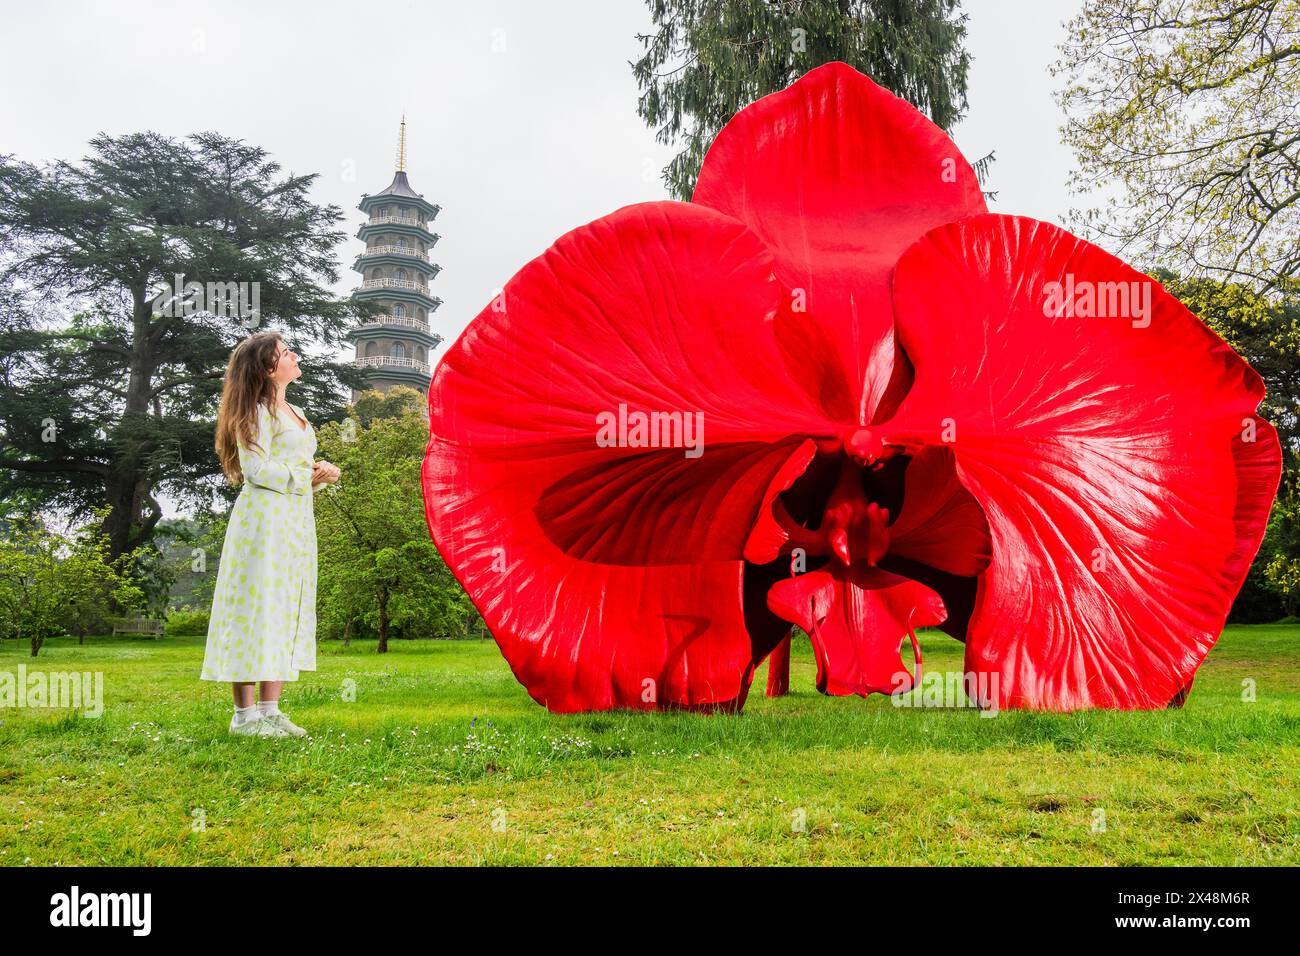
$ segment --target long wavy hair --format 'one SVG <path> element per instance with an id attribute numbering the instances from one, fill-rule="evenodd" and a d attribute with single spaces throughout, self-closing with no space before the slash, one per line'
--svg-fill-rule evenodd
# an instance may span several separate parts
<path id="1" fill-rule="evenodd" d="M 276 387 L 270 376 L 278 365 L 278 349 L 282 338 L 275 332 L 260 332 L 243 339 L 231 353 L 224 379 L 217 421 L 215 446 L 223 472 L 232 486 L 242 484 L 243 476 L 239 460 L 239 447 L 256 448 L 258 405 L 265 405 L 268 410 L 275 413 Z"/>

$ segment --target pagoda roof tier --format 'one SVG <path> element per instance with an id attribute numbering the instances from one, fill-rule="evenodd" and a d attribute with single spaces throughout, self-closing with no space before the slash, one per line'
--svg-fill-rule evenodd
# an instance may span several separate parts
<path id="1" fill-rule="evenodd" d="M 357 207 L 368 214 L 372 207 L 386 203 L 403 206 L 413 206 L 422 210 L 432 219 L 440 212 L 440 207 L 426 200 L 410 186 L 406 172 L 398 170 L 395 174 L 392 183 L 381 192 L 374 194 L 365 194 Z"/>
<path id="2" fill-rule="evenodd" d="M 441 270 L 441 265 L 429 261 L 427 254 L 422 255 L 414 250 L 397 251 L 395 247 L 381 247 L 375 251 L 367 250 L 359 253 L 353 265 L 353 271 L 361 272 L 363 268 L 378 265 L 392 266 L 414 270 L 430 279 L 434 278 Z"/>
<path id="3" fill-rule="evenodd" d="M 412 221 L 407 221 L 395 216 L 388 217 L 376 217 L 366 222 L 362 223 L 357 232 L 356 238 L 363 240 L 368 240 L 370 236 L 381 233 L 399 235 L 423 240 L 431 246 L 440 239 L 440 234 L 432 233 L 426 228 Z"/>
<path id="4" fill-rule="evenodd" d="M 362 285 L 354 289 L 352 295 L 359 300 L 387 299 L 425 307 L 429 312 L 433 312 L 441 305 L 443 300 L 425 290 L 419 289 L 411 280 L 380 279 L 378 280 L 364 280 Z"/>
<path id="5" fill-rule="evenodd" d="M 444 340 L 441 336 L 429 330 L 428 325 L 423 323 L 416 325 L 404 323 L 399 319 L 389 316 L 373 319 L 351 329 L 346 333 L 348 339 L 353 341 L 377 338 L 395 338 L 414 341 L 424 345 L 430 349 L 436 348 Z"/>
<path id="6" fill-rule="evenodd" d="M 388 356 L 373 356 L 354 360 L 353 365 L 366 370 L 366 378 L 371 387 L 382 384 L 399 384 L 410 385 L 427 392 L 431 379 L 430 364 L 407 358 L 400 359 Z"/>

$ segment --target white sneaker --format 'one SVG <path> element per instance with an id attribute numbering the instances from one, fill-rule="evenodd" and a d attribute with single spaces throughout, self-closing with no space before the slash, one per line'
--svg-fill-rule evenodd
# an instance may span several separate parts
<path id="1" fill-rule="evenodd" d="M 232 724 L 229 730 L 231 734 L 257 737 L 262 738 L 281 738 L 291 736 L 289 732 L 267 718 L 259 716 L 245 721 L 240 724 Z"/>
<path id="2" fill-rule="evenodd" d="M 262 718 L 264 721 L 271 722 L 289 736 L 301 738 L 307 736 L 307 732 L 302 728 L 291 721 L 287 715 L 282 712 L 266 715 Z"/>

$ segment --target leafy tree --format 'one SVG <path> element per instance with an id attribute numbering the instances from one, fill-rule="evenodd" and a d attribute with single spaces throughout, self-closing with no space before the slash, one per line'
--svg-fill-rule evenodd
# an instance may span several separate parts
<path id="1" fill-rule="evenodd" d="M 284 175 L 262 149 L 209 132 L 180 141 L 144 133 L 91 140 L 92 154 L 78 164 L 59 161 L 43 169 L 0 156 L 0 242 L 6 253 L 0 277 L 0 496 L 37 495 L 45 506 L 80 518 L 105 505 L 104 527 L 113 557 L 129 553 L 148 541 L 162 514 L 157 494 L 202 506 L 210 503 L 219 470 L 212 446 L 213 421 L 226 359 L 233 345 L 254 327 L 280 329 L 296 349 L 311 340 L 334 346 L 361 308 L 334 298 L 323 285 L 339 279 L 333 249 L 343 238 L 338 207 L 314 205 L 307 196 L 315 176 Z M 340 386 L 361 383 L 354 369 L 321 361 L 305 361 L 302 387 L 317 421 L 341 415 Z M 203 297 L 175 289 L 177 276 L 203 287 Z"/>
<path id="2" fill-rule="evenodd" d="M 1252 569 L 1251 576 L 1262 582 L 1263 588 L 1279 596 L 1284 614 L 1295 617 L 1300 609 L 1300 490 L 1293 475 L 1286 479 L 1274 506 L 1261 548 L 1260 555 Z"/>
<path id="3" fill-rule="evenodd" d="M 425 397 L 415 389 L 403 386 L 396 386 L 385 393 L 377 390 L 370 390 L 360 393 L 352 407 L 351 414 L 362 427 L 369 427 L 375 420 L 408 416 L 427 416 L 427 406 Z"/>
<path id="4" fill-rule="evenodd" d="M 1058 100 L 1069 118 L 1062 135 L 1077 157 L 1076 190 L 1086 196 L 1100 190 L 1111 194 L 1105 205 L 1074 214 L 1082 231 L 1114 241 L 1121 253 L 1167 265 L 1187 275 L 1240 279 L 1266 290 L 1293 285 L 1300 272 L 1300 4 L 1292 0 L 1085 0 L 1082 12 L 1068 24 L 1068 36 L 1054 71 L 1068 78 Z"/>
<path id="5" fill-rule="evenodd" d="M 185 582 L 189 585 L 187 594 L 172 601 L 173 605 L 209 608 L 212 601 L 229 518 L 229 510 L 202 512 L 195 518 L 196 530 L 193 538 L 189 543 L 203 554 L 202 571 L 193 573 Z M 186 577 L 182 572 L 182 580 Z"/>
<path id="6" fill-rule="evenodd" d="M 219 511 L 200 512 L 195 518 L 165 519 L 159 522 L 151 542 L 137 554 L 138 575 L 149 599 L 150 607 L 160 613 L 170 610 L 210 605 L 229 512 Z M 214 538 L 214 531 L 221 535 Z"/>
<path id="7" fill-rule="evenodd" d="M 663 181 L 676 199 L 690 199 L 707 148 L 723 125 L 740 110 L 762 96 L 783 89 L 808 70 L 831 61 L 844 61 L 928 114 L 941 128 L 950 129 L 965 112 L 969 58 L 964 46 L 967 27 L 958 0 L 646 0 L 658 32 L 637 36 L 646 53 L 632 65 L 641 93 L 637 112 L 649 126 L 657 128 L 656 140 L 667 145 L 683 140 L 685 147 L 663 171 Z M 982 177 L 992 154 L 976 165 Z"/>
<path id="8" fill-rule="evenodd" d="M 319 429 L 320 456 L 340 466 L 342 480 L 316 494 L 316 515 L 319 550 L 318 614 L 322 630 L 350 639 L 361 633 L 378 635 L 378 652 L 386 652 L 391 635 L 449 637 L 464 635 L 475 615 L 472 605 L 440 557 L 428 534 L 420 486 L 420 469 L 429 430 L 420 394 L 411 389 L 394 388 L 383 398 L 372 393 L 359 399 L 356 408 L 372 418 L 364 425 L 357 417 Z M 397 411 L 396 417 L 380 417 L 378 411 Z"/>
<path id="9" fill-rule="evenodd" d="M 0 542 L 0 625 L 4 630 L 3 636 L 29 640 L 31 656 L 36 657 L 45 640 L 74 630 L 82 641 L 89 629 L 101 625 L 111 611 L 135 609 L 143 605 L 144 595 L 132 581 L 130 556 L 111 558 L 106 535 L 90 526 L 68 536 L 56 533 L 35 517 L 10 518 Z"/>

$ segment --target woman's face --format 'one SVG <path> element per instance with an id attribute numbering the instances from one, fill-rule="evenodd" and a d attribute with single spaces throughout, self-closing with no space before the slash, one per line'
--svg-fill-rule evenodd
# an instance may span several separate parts
<path id="1" fill-rule="evenodd" d="M 288 349 L 282 341 L 278 343 L 274 370 L 270 373 L 273 381 L 279 386 L 283 387 L 301 377 L 298 354 Z"/>

